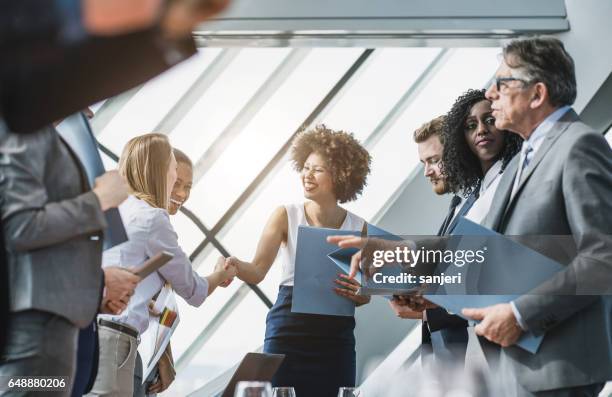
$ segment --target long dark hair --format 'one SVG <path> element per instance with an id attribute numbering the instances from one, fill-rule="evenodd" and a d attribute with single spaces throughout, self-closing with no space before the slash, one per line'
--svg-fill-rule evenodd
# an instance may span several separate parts
<path id="1" fill-rule="evenodd" d="M 442 160 L 442 171 L 445 176 L 445 182 L 448 186 L 450 191 L 461 192 L 466 196 L 479 189 L 483 174 L 479 159 L 470 149 L 466 141 L 464 132 L 465 128 L 465 121 L 472 107 L 477 103 L 486 100 L 484 89 L 480 90 L 471 89 L 458 97 L 451 109 L 446 116 L 443 130 L 444 140 L 444 150 Z M 522 140 L 519 136 L 508 131 L 504 131 L 504 147 L 495 160 L 502 160 L 502 172 L 513 157 L 521 148 Z"/>

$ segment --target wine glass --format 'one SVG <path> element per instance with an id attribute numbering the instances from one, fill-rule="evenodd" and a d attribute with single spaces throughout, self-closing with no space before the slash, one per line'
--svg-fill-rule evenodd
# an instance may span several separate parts
<path id="1" fill-rule="evenodd" d="M 338 397 L 362 397 L 360 392 L 357 388 L 353 387 L 339 387 Z"/>
<path id="2" fill-rule="evenodd" d="M 234 397 L 272 397 L 271 385 L 269 382 L 253 381 L 240 381 L 236 386 Z"/>
<path id="3" fill-rule="evenodd" d="M 296 397 L 295 389 L 292 387 L 277 387 L 273 388 L 273 397 Z"/>

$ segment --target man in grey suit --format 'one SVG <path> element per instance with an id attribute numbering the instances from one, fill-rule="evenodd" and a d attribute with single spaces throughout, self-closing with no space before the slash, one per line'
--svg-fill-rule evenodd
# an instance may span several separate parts
<path id="1" fill-rule="evenodd" d="M 104 211 L 117 206 L 128 196 L 126 184 L 116 171 L 108 172 L 97 179 L 91 191 L 81 164 L 68 145 L 62 140 L 53 127 L 49 126 L 31 134 L 9 134 L 0 141 L 0 210 L 7 251 L 10 288 L 10 321 L 6 349 L 0 357 L 0 376 L 67 376 L 65 389 L 54 395 L 69 396 L 75 370 L 78 329 L 90 324 L 100 309 L 107 312 L 123 311 L 139 278 L 126 271 L 118 268 L 103 273 L 101 266 L 103 231 L 106 226 Z M 8 390 L 7 395 L 23 395 Z"/>
<path id="2" fill-rule="evenodd" d="M 556 259 L 566 267 L 549 281 L 528 295 L 524 295 L 508 304 L 501 304 L 479 309 L 464 309 L 463 314 L 481 322 L 475 328 L 489 359 L 496 356 L 494 361 L 505 390 L 511 395 L 528 396 L 596 396 L 606 381 L 612 379 L 612 307 L 609 294 L 612 282 L 612 151 L 602 135 L 583 123 L 571 108 L 576 96 L 576 82 L 573 60 L 559 40 L 552 38 L 530 38 L 511 42 L 503 49 L 503 60 L 486 95 L 491 101 L 496 128 L 509 130 L 525 138 L 522 150 L 509 165 L 501 180 L 484 225 L 506 235 L 538 237 L 547 236 L 566 236 L 576 247 L 574 254 L 566 254 L 562 249 L 555 253 Z M 537 353 L 531 354 L 513 345 L 525 330 L 545 337 Z"/>

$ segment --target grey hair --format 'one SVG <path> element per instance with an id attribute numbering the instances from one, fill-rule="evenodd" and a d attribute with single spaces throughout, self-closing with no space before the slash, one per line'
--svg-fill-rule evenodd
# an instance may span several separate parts
<path id="1" fill-rule="evenodd" d="M 510 68 L 515 69 L 527 80 L 534 82 L 542 82 L 548 89 L 550 103 L 554 106 L 572 105 L 576 99 L 577 89 L 574 61 L 560 40 L 550 37 L 535 37 L 513 40 L 503 48 L 503 59 Z"/>

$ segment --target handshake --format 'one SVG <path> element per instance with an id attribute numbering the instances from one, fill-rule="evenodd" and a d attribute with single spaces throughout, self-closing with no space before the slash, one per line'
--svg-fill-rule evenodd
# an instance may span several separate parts
<path id="1" fill-rule="evenodd" d="M 226 258 L 221 255 L 218 259 L 213 272 L 208 278 L 210 283 L 214 286 L 226 287 L 229 286 L 238 273 L 239 260 L 235 257 L 231 256 Z"/>

